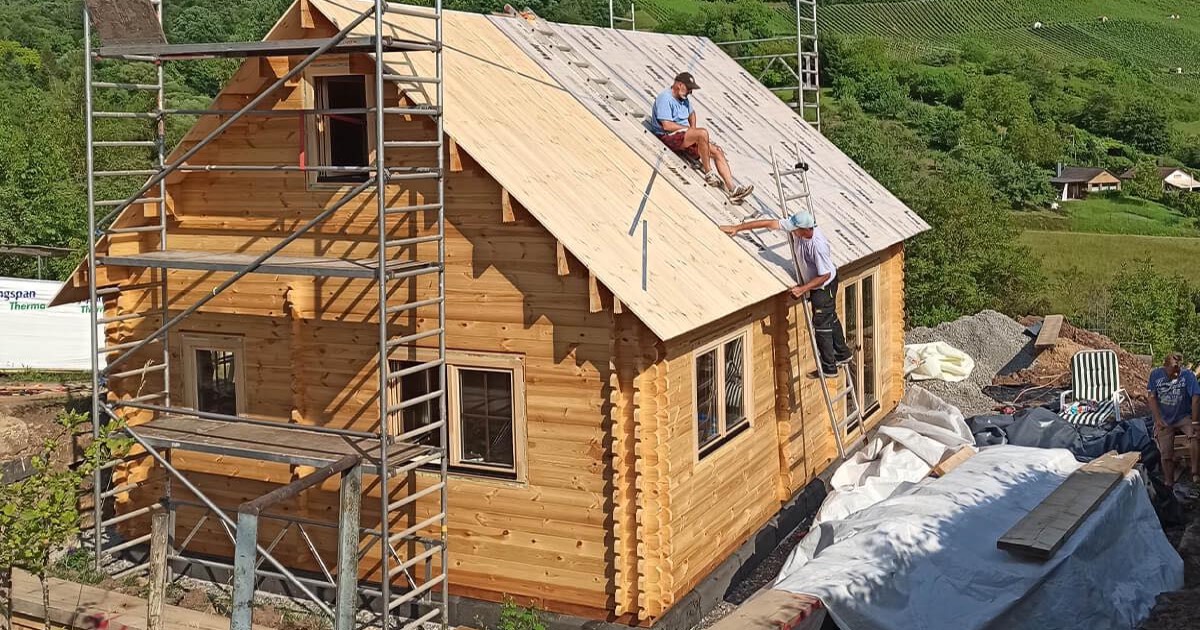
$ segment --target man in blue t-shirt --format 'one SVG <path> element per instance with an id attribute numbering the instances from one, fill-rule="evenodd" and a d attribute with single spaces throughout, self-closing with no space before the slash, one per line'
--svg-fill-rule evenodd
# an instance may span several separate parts
<path id="1" fill-rule="evenodd" d="M 696 126 L 696 113 L 689 97 L 690 93 L 699 88 L 690 72 L 683 72 L 676 76 L 672 85 L 658 95 L 653 104 L 650 123 L 651 131 L 673 152 L 686 154 L 699 160 L 706 184 L 722 188 L 732 204 L 741 204 L 753 191 L 753 186 L 736 186 L 722 148 L 711 142 L 708 130 Z M 717 173 L 712 172 L 714 161 Z"/>
<path id="2" fill-rule="evenodd" d="M 1148 383 L 1149 403 L 1154 420 L 1156 437 L 1161 456 L 1166 484 L 1171 487 L 1175 481 L 1174 458 L 1174 443 L 1176 435 L 1181 432 L 1188 437 L 1191 474 L 1193 483 L 1200 481 L 1200 446 L 1194 437 L 1195 426 L 1200 420 L 1200 386 L 1194 373 L 1182 366 L 1182 355 L 1172 352 L 1165 358 L 1163 366 L 1155 369 L 1151 372 Z"/>

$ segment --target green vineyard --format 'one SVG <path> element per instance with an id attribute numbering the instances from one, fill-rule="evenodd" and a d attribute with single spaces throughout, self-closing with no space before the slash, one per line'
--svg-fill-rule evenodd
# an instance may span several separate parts
<path id="1" fill-rule="evenodd" d="M 1188 76 L 1200 75 L 1200 0 L 906 0 L 821 6 L 819 16 L 822 31 L 853 37 L 872 37 L 887 40 L 900 56 L 911 56 L 925 50 L 960 47 L 972 41 L 998 50 L 1033 49 L 1054 58 L 1070 61 L 1093 58 L 1133 64 L 1163 73 L 1179 71 Z M 675 13 L 694 14 L 706 0 L 645 0 L 637 4 L 639 28 L 652 28 Z M 784 2 L 769 2 L 773 16 L 772 29 L 779 34 L 795 32 L 794 5 Z"/>

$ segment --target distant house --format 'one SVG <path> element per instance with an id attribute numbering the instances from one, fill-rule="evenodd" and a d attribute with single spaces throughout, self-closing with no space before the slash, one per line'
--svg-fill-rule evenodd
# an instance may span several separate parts
<path id="1" fill-rule="evenodd" d="M 1121 189 L 1121 180 L 1106 169 L 1087 167 L 1064 167 L 1060 165 L 1055 176 L 1050 181 L 1059 192 L 1059 199 L 1064 200 L 1083 199 L 1090 193 L 1110 191 L 1117 191 Z"/>
<path id="2" fill-rule="evenodd" d="M 1190 173 L 1183 169 L 1175 167 L 1158 167 L 1157 170 L 1159 178 L 1162 182 L 1164 191 L 1173 189 L 1177 190 L 1200 191 L 1200 180 L 1198 180 Z M 1125 180 L 1132 180 L 1136 175 L 1136 168 L 1131 168 L 1120 175 L 1120 179 Z"/>

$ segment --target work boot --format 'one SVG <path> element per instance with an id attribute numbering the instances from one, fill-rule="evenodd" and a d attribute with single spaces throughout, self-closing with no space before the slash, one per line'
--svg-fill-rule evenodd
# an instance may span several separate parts
<path id="1" fill-rule="evenodd" d="M 816 370 L 809 372 L 808 377 L 813 379 L 817 379 L 822 377 L 830 380 L 838 378 L 839 374 L 835 371 L 831 373 Z"/>

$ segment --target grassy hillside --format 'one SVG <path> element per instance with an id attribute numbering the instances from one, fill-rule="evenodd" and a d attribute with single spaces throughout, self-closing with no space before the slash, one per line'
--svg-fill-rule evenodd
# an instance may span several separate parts
<path id="1" fill-rule="evenodd" d="M 1026 211 L 1013 213 L 1018 225 L 1029 230 L 1068 232 L 1141 235 L 1146 236 L 1200 236 L 1195 224 L 1195 219 L 1184 216 L 1178 211 L 1160 204 L 1133 197 L 1118 197 L 1112 198 L 1096 196 L 1089 199 L 1064 203 L 1060 211 Z"/>

